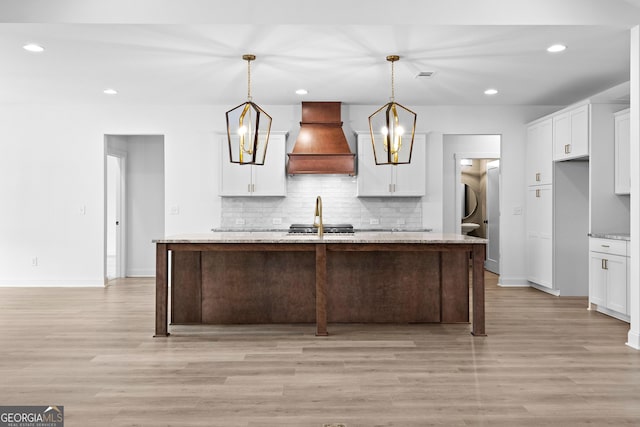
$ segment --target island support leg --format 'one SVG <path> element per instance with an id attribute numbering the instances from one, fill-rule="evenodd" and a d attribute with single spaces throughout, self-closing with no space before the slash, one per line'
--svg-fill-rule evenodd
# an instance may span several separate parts
<path id="1" fill-rule="evenodd" d="M 486 336 L 485 327 L 485 298 L 484 278 L 485 244 L 477 244 L 473 246 L 472 259 L 473 265 L 472 278 L 473 316 L 471 333 L 475 336 Z"/>
<path id="2" fill-rule="evenodd" d="M 168 250 L 166 244 L 156 243 L 156 308 L 155 329 L 155 333 L 154 337 L 165 337 L 169 335 L 168 330 Z"/>
<path id="3" fill-rule="evenodd" d="M 316 336 L 328 336 L 327 325 L 326 287 L 327 277 L 327 265 L 326 244 L 316 244 L 316 266 L 315 264 L 316 284 Z"/>

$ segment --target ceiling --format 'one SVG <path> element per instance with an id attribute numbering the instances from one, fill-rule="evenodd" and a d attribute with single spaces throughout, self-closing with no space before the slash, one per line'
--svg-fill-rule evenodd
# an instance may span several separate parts
<path id="1" fill-rule="evenodd" d="M 392 53 L 402 56 L 395 66 L 395 100 L 406 106 L 429 105 L 566 105 L 618 84 L 629 80 L 629 25 L 396 25 L 304 24 L 205 24 L 24 23 L 0 23 L 0 103 L 93 104 L 217 104 L 233 106 L 245 101 L 247 90 L 247 68 L 241 54 L 252 53 L 258 57 L 252 64 L 252 96 L 261 105 L 297 104 L 301 101 L 341 101 L 348 104 L 381 104 L 388 101 L 391 90 L 391 66 L 384 58 Z M 46 48 L 43 53 L 31 53 L 21 49 L 25 43 L 38 43 Z M 554 43 L 567 44 L 566 52 L 549 54 L 545 48 Z M 498 95 L 487 96 L 483 93 L 486 88 L 498 88 Z M 118 95 L 107 96 L 101 92 L 107 88 L 117 89 Z M 423 71 L 434 72 L 431 78 L 415 77 Z M 308 95 L 300 96 L 293 93 L 300 88 L 308 89 Z"/>

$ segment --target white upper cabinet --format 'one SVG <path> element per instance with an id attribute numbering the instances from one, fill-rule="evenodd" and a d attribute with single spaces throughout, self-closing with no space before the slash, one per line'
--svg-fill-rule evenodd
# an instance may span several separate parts
<path id="1" fill-rule="evenodd" d="M 415 134 L 412 154 L 411 163 L 398 165 L 376 165 L 371 140 L 370 133 L 357 133 L 358 154 L 357 191 L 357 197 L 381 196 L 388 197 L 419 197 L 425 195 L 426 187 L 425 181 L 426 177 L 426 134 Z"/>
<path id="2" fill-rule="evenodd" d="M 615 163 L 614 167 L 615 175 L 615 181 L 614 185 L 616 194 L 630 194 L 630 113 L 628 108 L 615 114 Z"/>
<path id="3" fill-rule="evenodd" d="M 285 169 L 286 149 L 286 133 L 271 133 L 270 136 L 264 165 L 241 165 L 230 162 L 226 134 L 218 138 L 220 146 L 220 168 L 221 172 L 220 183 L 220 196 L 286 196 L 286 173 Z"/>
<path id="4" fill-rule="evenodd" d="M 580 106 L 553 116 L 553 160 L 555 161 L 571 159 L 589 156 L 589 104 L 585 104 Z"/>
<path id="5" fill-rule="evenodd" d="M 552 154 L 553 140 L 552 119 L 549 118 L 529 126 L 527 130 L 526 163 L 527 185 L 543 185 L 552 183 Z"/>

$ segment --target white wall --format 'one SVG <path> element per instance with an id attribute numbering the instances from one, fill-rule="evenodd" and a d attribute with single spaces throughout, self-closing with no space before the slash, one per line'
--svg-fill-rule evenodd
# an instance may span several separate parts
<path id="1" fill-rule="evenodd" d="M 0 106 L 0 139 L 3 154 L 0 158 L 0 199 L 5 207 L 0 213 L 0 285 L 39 286 L 103 286 L 104 251 L 104 135 L 165 135 L 165 235 L 206 231 L 220 226 L 221 202 L 218 196 L 218 150 L 214 142 L 215 134 L 224 131 L 224 113 L 228 106 L 86 106 L 38 105 L 34 106 Z M 502 134 L 503 213 L 523 204 L 524 177 L 523 173 L 525 123 L 557 109 L 552 107 L 486 107 L 431 106 L 417 108 L 419 132 Z M 504 235 L 512 237 L 503 248 L 503 277 L 524 277 L 523 225 L 520 217 L 507 216 L 502 222 Z M 274 120 L 273 130 L 297 133 L 300 119 L 299 106 L 264 106 Z M 368 117 L 378 106 L 348 106 L 343 117 L 346 128 L 366 131 Z M 423 212 L 423 226 L 441 230 L 441 212 Z M 170 207 L 179 207 L 179 215 L 168 215 Z M 429 169 L 427 181 L 436 179 Z M 38 266 L 31 266 L 34 257 L 38 257 Z"/>
<path id="2" fill-rule="evenodd" d="M 0 158 L 0 196 L 4 208 L 0 213 L 0 285 L 37 286 L 103 286 L 104 241 L 104 134 L 165 134 L 166 199 L 164 215 L 167 211 L 166 206 L 180 205 L 180 214 L 166 216 L 165 233 L 209 231 L 219 218 L 218 177 L 215 168 L 215 150 L 212 143 L 212 135 L 224 127 L 224 107 L 169 107 L 147 106 L 136 107 L 54 106 L 0 106 L 0 142 L 3 154 Z M 32 266 L 32 260 L 38 257 L 38 266 Z"/>

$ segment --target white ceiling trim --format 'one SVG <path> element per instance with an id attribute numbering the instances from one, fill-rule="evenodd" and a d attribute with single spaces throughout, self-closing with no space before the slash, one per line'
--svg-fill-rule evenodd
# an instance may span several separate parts
<path id="1" fill-rule="evenodd" d="M 289 0 L 253 0 L 239 1 L 217 0 L 4 0 L 0 4 L 0 23 L 72 23 L 205 24 L 361 24 L 382 25 L 386 24 L 461 25 L 619 25 L 630 27 L 640 22 L 639 0 L 418 0 L 329 0 L 315 1 Z M 386 13 L 391 6 L 393 13 Z"/>

